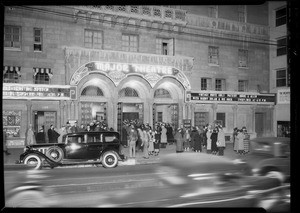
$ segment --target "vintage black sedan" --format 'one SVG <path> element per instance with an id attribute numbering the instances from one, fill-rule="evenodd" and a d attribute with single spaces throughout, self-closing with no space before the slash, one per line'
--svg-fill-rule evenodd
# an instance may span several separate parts
<path id="1" fill-rule="evenodd" d="M 95 164 L 97 165 L 102 164 L 106 168 L 112 168 L 117 166 L 119 160 L 124 160 L 125 156 L 121 152 L 121 146 L 118 132 L 102 131 L 104 132 L 82 132 L 66 134 L 63 138 L 63 143 L 46 143 L 26 146 L 23 153 L 20 156 L 20 160 L 16 163 L 34 164 L 36 169 L 39 169 L 45 166 L 53 168 L 59 166 L 71 165 L 86 164 Z"/>
<path id="2" fill-rule="evenodd" d="M 128 189 L 114 193 L 108 197 L 106 202 L 98 207 L 203 207 L 207 208 L 216 207 L 220 208 L 231 207 L 260 207 L 269 210 L 273 210 L 277 205 L 281 205 L 285 198 L 284 189 L 290 187 L 286 185 L 282 185 L 280 181 L 276 178 L 261 176 L 253 176 L 249 165 L 241 160 L 232 160 L 222 156 L 218 156 L 201 153 L 174 153 L 166 156 L 162 156 L 161 164 L 157 165 L 157 181 L 159 186 L 155 187 Z"/>

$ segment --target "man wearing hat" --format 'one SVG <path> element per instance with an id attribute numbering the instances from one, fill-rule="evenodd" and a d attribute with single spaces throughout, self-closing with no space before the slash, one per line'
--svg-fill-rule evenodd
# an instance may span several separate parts
<path id="1" fill-rule="evenodd" d="M 75 121 L 73 126 L 71 128 L 71 133 L 75 133 L 79 132 L 79 127 L 77 125 L 77 121 Z"/>

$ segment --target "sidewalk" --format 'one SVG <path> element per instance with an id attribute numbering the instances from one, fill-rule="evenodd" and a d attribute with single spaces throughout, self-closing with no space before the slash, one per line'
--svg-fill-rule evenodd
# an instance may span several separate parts
<path id="1" fill-rule="evenodd" d="M 173 145 L 167 145 L 166 148 L 161 148 L 158 156 L 151 155 L 148 159 L 143 158 L 143 152 L 141 151 L 137 151 L 136 154 L 136 158 L 134 159 L 128 159 L 125 161 L 120 163 L 119 165 L 127 165 L 146 164 L 159 163 L 160 159 L 160 157 L 170 153 L 176 153 L 176 148 L 175 144 L 171 144 Z M 3 155 L 3 161 L 5 165 L 8 165 L 15 164 L 16 161 L 19 160 L 19 156 L 23 153 L 23 148 L 10 148 L 8 152 L 12 154 L 7 156 L 4 152 Z M 235 159 L 239 157 L 233 150 L 233 144 L 231 143 L 226 143 L 226 148 L 224 151 L 224 156 L 233 159 Z M 128 148 L 124 148 L 123 153 L 124 151 L 125 156 L 129 158 L 129 148 L 127 147 Z M 202 153 L 206 153 L 206 149 L 202 149 Z M 191 152 L 192 154 L 192 151 L 188 151 Z"/>

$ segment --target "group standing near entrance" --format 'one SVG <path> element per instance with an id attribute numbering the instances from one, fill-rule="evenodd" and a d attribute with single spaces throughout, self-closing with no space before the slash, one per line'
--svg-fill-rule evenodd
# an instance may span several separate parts
<path id="1" fill-rule="evenodd" d="M 176 129 L 170 123 L 156 122 L 152 128 L 148 123 L 145 124 L 141 123 L 137 120 L 125 120 L 123 123 L 123 127 L 120 136 L 120 140 L 122 145 L 122 149 L 129 147 L 129 158 L 136 158 L 136 152 L 143 152 L 143 158 L 148 159 L 152 156 L 158 156 L 161 148 L 166 148 L 167 145 L 175 144 L 175 149 L 176 153 L 189 152 L 203 152 L 203 149 L 206 149 L 206 153 L 210 154 L 223 156 L 226 148 L 225 135 L 222 126 L 214 123 L 203 126 L 194 126 L 190 128 L 186 128 L 182 125 Z M 35 134 L 30 123 L 30 125 L 26 133 L 26 144 L 29 145 L 39 143 L 46 143 L 46 135 L 48 138 L 49 143 L 62 143 L 63 136 L 68 133 L 73 133 L 85 131 L 114 131 L 113 128 L 109 128 L 104 122 L 94 121 L 86 125 L 78 125 L 77 121 L 72 125 L 68 122 L 60 128 L 57 128 L 51 124 L 49 129 L 45 131 L 45 127 L 43 126 L 39 128 L 39 132 Z M 249 143 L 250 137 L 245 126 L 240 129 L 234 128 L 232 136 L 233 148 L 236 153 L 240 155 L 246 155 L 249 151 Z"/>

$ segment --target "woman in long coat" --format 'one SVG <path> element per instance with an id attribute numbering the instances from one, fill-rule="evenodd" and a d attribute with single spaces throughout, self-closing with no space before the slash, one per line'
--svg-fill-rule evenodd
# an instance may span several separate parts
<path id="1" fill-rule="evenodd" d="M 157 126 L 155 130 L 155 134 L 154 139 L 155 137 L 154 144 L 154 154 L 156 157 L 159 153 L 160 149 L 160 144 L 161 134 L 159 126 Z"/>
<path id="2" fill-rule="evenodd" d="M 146 126 L 145 128 L 144 126 L 142 130 L 143 134 L 142 144 L 143 150 L 143 154 L 144 156 L 142 157 L 148 159 L 149 157 L 149 153 L 148 149 L 149 145 L 149 140 L 150 138 L 147 132 Z"/>
<path id="3" fill-rule="evenodd" d="M 218 135 L 218 131 L 216 127 L 215 127 L 212 133 L 210 139 L 211 137 L 211 148 L 212 154 L 215 154 L 213 155 L 217 154 L 218 150 L 217 143 Z"/>
<path id="4" fill-rule="evenodd" d="M 209 125 L 207 126 L 206 139 L 206 149 L 208 154 L 212 153 L 211 152 L 211 136 L 212 132 L 211 125 Z"/>
<path id="5" fill-rule="evenodd" d="M 149 139 L 149 144 L 148 151 L 149 155 L 153 155 L 154 151 L 154 146 L 155 134 L 152 130 L 150 126 L 148 130 L 149 131 L 147 131 Z"/>
<path id="6" fill-rule="evenodd" d="M 197 152 L 201 152 L 202 150 L 202 139 L 200 135 L 198 130 L 194 127 L 191 133 L 191 142 L 193 145 L 194 151 Z"/>
<path id="7" fill-rule="evenodd" d="M 243 133 L 242 134 L 242 130 L 237 130 L 237 134 L 238 133 L 236 137 L 235 143 L 237 143 L 237 148 L 238 154 L 242 155 L 244 151 L 244 137 L 245 137 Z"/>
<path id="8" fill-rule="evenodd" d="M 164 124 L 160 127 L 162 128 L 161 133 L 161 142 L 160 140 L 161 144 L 161 148 L 166 148 L 167 140 L 167 130 Z"/>
<path id="9" fill-rule="evenodd" d="M 217 142 L 218 150 L 218 155 L 223 156 L 224 154 L 224 150 L 226 147 L 225 138 L 225 134 L 223 130 L 222 126 L 219 126 L 218 137 L 218 144 Z"/>
<path id="10" fill-rule="evenodd" d="M 174 137 L 174 138 L 176 142 L 176 153 L 180 153 L 183 152 L 183 146 L 184 138 L 183 134 L 184 136 L 183 130 L 182 128 L 178 128 L 178 129 Z"/>
<path id="11" fill-rule="evenodd" d="M 185 129 L 184 132 L 184 145 L 183 143 L 184 147 L 184 151 L 189 151 L 190 145 L 190 141 L 191 139 L 190 134 L 190 130 L 189 129 Z"/>

